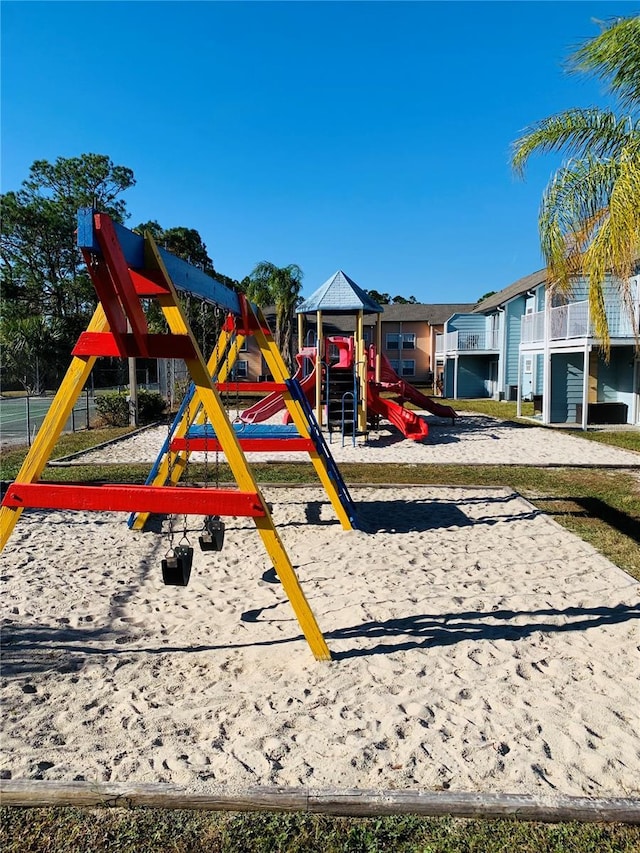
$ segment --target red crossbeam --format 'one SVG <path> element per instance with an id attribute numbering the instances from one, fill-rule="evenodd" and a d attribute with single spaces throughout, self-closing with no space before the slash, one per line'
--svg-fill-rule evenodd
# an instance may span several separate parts
<path id="1" fill-rule="evenodd" d="M 146 512 L 158 514 L 183 514 L 260 517 L 266 515 L 258 494 L 231 489 L 180 487 L 161 487 L 134 485 L 106 485 L 92 486 L 76 484 L 44 483 L 14 483 L 9 486 L 2 502 L 2 506 L 57 509 L 137 512 Z"/>
<path id="2" fill-rule="evenodd" d="M 244 392 L 261 392 L 265 394 L 274 392 L 278 392 L 282 393 L 287 390 L 287 386 L 283 383 L 270 381 L 258 382 L 239 381 L 237 382 L 226 382 L 216 383 L 216 387 L 219 392 L 236 393 L 242 394 Z"/>
<path id="3" fill-rule="evenodd" d="M 312 440 L 304 438 L 271 439 L 267 438 L 243 438 L 237 436 L 241 447 L 244 452 L 257 452 L 312 451 L 316 449 Z M 182 450 L 215 452 L 222 450 L 220 443 L 216 438 L 176 438 L 171 441 L 171 451 L 178 451 Z"/>
<path id="4" fill-rule="evenodd" d="M 111 333 L 83 332 L 80 336 L 72 352 L 73 356 L 128 357 L 141 357 L 137 341 L 132 334 L 126 334 L 117 339 Z M 191 340 L 188 335 L 150 334 L 145 336 L 147 354 L 151 358 L 174 358 L 191 359 L 195 358 L 195 351 Z"/>

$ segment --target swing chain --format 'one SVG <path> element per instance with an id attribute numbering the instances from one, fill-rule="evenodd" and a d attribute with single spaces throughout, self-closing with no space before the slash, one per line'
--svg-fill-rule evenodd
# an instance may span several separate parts
<path id="1" fill-rule="evenodd" d="M 189 461 L 190 459 L 189 436 L 191 425 L 190 403 L 188 401 L 187 404 L 185 414 L 186 423 L 185 442 L 185 482 L 188 486 Z M 183 528 L 182 537 L 179 544 L 185 542 L 189 545 L 188 532 L 188 520 L 186 512 L 183 517 Z"/>
<path id="2" fill-rule="evenodd" d="M 171 418 L 169 413 L 167 421 L 167 432 L 168 476 L 169 483 L 172 483 L 172 478 L 174 467 L 174 455 L 171 449 Z M 168 519 L 168 531 L 169 547 L 166 553 L 165 558 L 174 554 L 174 527 L 173 523 L 174 519 L 173 514 L 169 512 Z"/>

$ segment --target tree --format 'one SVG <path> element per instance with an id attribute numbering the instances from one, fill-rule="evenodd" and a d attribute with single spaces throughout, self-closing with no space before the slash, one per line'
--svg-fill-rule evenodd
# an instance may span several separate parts
<path id="1" fill-rule="evenodd" d="M 374 289 L 366 290 L 367 295 L 369 296 L 380 305 L 385 305 L 390 304 L 391 298 L 388 293 L 381 293 Z"/>
<path id="2" fill-rule="evenodd" d="M 10 385 L 18 382 L 29 395 L 39 395 L 54 384 L 56 368 L 61 352 L 60 344 L 62 339 L 61 325 L 57 320 L 50 321 L 38 316 L 20 317 L 3 316 L 0 320 L 0 344 L 3 353 L 2 376 L 3 383 Z"/>
<path id="3" fill-rule="evenodd" d="M 183 259 L 192 265 L 198 267 L 211 276 L 215 273 L 213 262 L 207 252 L 206 246 L 197 230 L 180 226 L 164 230 L 156 220 L 138 225 L 134 230 L 142 234 L 148 232 L 158 244 L 171 253 Z"/>
<path id="4" fill-rule="evenodd" d="M 138 225 L 133 230 L 140 234 L 149 233 L 156 243 L 174 255 L 201 269 L 207 274 L 231 289 L 237 290 L 241 286 L 234 279 L 216 272 L 213 261 L 208 255 L 207 248 L 198 230 L 181 226 L 164 229 L 155 219 Z M 206 359 L 212 346 L 220 332 L 221 319 L 215 306 L 187 297 L 181 300 L 190 324 Z M 157 331 L 165 330 L 165 321 L 159 306 L 152 301 L 148 314 L 148 321 L 151 328 Z"/>
<path id="5" fill-rule="evenodd" d="M 248 298 L 262 307 L 274 305 L 276 312 L 276 327 L 274 333 L 274 339 L 289 369 L 293 369 L 295 358 L 293 343 L 293 333 L 295 322 L 295 310 L 299 302 L 303 273 L 297 265 L 293 264 L 280 268 L 271 262 L 263 261 L 256 265 L 246 281 L 246 293 Z"/>
<path id="6" fill-rule="evenodd" d="M 533 152 L 564 152 L 568 158 L 556 173 L 544 193 L 538 218 L 542 250 L 548 267 L 548 284 L 561 293 L 569 293 L 576 277 L 583 276 L 588 281 L 590 302 L 595 330 L 608 357 L 610 341 L 604 298 L 604 283 L 609 273 L 619 280 L 623 304 L 630 304 L 630 279 L 640 254 L 640 119 L 637 111 L 640 101 L 640 17 L 611 20 L 599 35 L 585 42 L 569 59 L 570 70 L 589 74 L 603 80 L 626 112 L 622 115 L 596 108 L 572 109 L 544 119 L 526 129 L 512 145 L 512 165 L 521 176 Z"/>
<path id="7" fill-rule="evenodd" d="M 391 299 L 391 304 L 416 304 L 417 300 L 413 295 L 407 298 L 401 295 L 396 295 Z"/>
<path id="8" fill-rule="evenodd" d="M 114 164 L 104 155 L 86 154 L 72 158 L 59 158 L 53 163 L 39 159 L 31 166 L 29 176 L 18 191 L 5 193 L 1 198 L 3 217 L 0 238 L 0 278 L 3 295 L 1 313 L 4 325 L 5 359 L 17 368 L 21 358 L 28 373 L 30 363 L 47 366 L 51 379 L 55 381 L 54 368 L 59 365 L 60 353 L 71 349 L 80 331 L 85 328 L 96 304 L 94 291 L 77 249 L 75 235 L 78 207 L 94 206 L 109 213 L 118 222 L 126 217 L 126 204 L 117 196 L 135 183 L 132 170 Z M 21 325 L 22 331 L 14 340 L 6 331 L 12 323 Z M 33 333 L 40 326 L 43 334 Z"/>

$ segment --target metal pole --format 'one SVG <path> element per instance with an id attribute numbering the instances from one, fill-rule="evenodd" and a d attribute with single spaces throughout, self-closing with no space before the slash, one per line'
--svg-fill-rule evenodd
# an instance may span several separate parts
<path id="1" fill-rule="evenodd" d="M 89 430 L 90 428 L 90 422 L 89 399 L 89 389 L 88 386 L 85 390 L 86 398 L 86 429 Z"/>
<path id="2" fill-rule="evenodd" d="M 322 372 L 323 344 L 322 311 L 318 310 L 316 313 L 316 418 L 320 427 L 323 425 L 322 399 Z M 328 374 L 326 379 L 327 391 L 327 401 L 328 399 Z"/>
<path id="3" fill-rule="evenodd" d="M 136 358 L 128 358 L 129 378 L 129 420 L 130 426 L 137 427 L 138 425 L 138 392 L 136 370 Z"/>
<path id="4" fill-rule="evenodd" d="M 138 391 L 136 369 L 136 359 L 131 356 L 128 360 L 129 388 L 129 421 L 131 427 L 138 427 Z M 127 331 L 131 332 L 131 326 L 129 321 L 127 321 Z"/>
<path id="5" fill-rule="evenodd" d="M 30 418 L 30 409 L 29 394 L 27 391 L 26 400 L 26 412 L 27 430 L 28 446 L 31 447 L 31 441 Z"/>

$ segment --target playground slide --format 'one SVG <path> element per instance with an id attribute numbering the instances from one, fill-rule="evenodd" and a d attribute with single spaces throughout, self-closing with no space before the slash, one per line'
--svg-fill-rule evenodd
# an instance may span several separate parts
<path id="1" fill-rule="evenodd" d="M 455 419 L 457 415 L 455 411 L 452 407 L 438 403 L 434 399 L 423 394 L 418 389 L 401 379 L 401 396 L 433 414 L 443 417 L 448 417 Z"/>
<path id="2" fill-rule="evenodd" d="M 245 423 L 258 423 L 266 420 L 281 410 L 285 408 L 285 405 L 282 393 L 278 392 L 273 392 L 257 402 L 240 414 L 240 420 Z M 309 398 L 311 391 L 313 400 L 315 397 L 315 374 L 312 373 L 302 379 L 302 371 L 300 367 L 292 378 L 298 380 L 306 396 Z"/>
<path id="3" fill-rule="evenodd" d="M 370 411 L 380 415 L 397 427 L 406 438 L 416 441 L 421 441 L 428 436 L 428 424 L 414 412 L 390 400 L 381 398 L 374 385 L 370 383 L 368 387 L 367 404 Z"/>
<path id="4" fill-rule="evenodd" d="M 397 386 L 398 392 L 401 396 L 433 414 L 442 417 L 448 417 L 455 419 L 457 415 L 454 409 L 448 406 L 437 403 L 434 399 L 423 394 L 417 389 L 403 379 L 397 374 L 386 356 L 382 353 L 381 372 L 381 379 L 383 384 L 387 384 Z"/>

